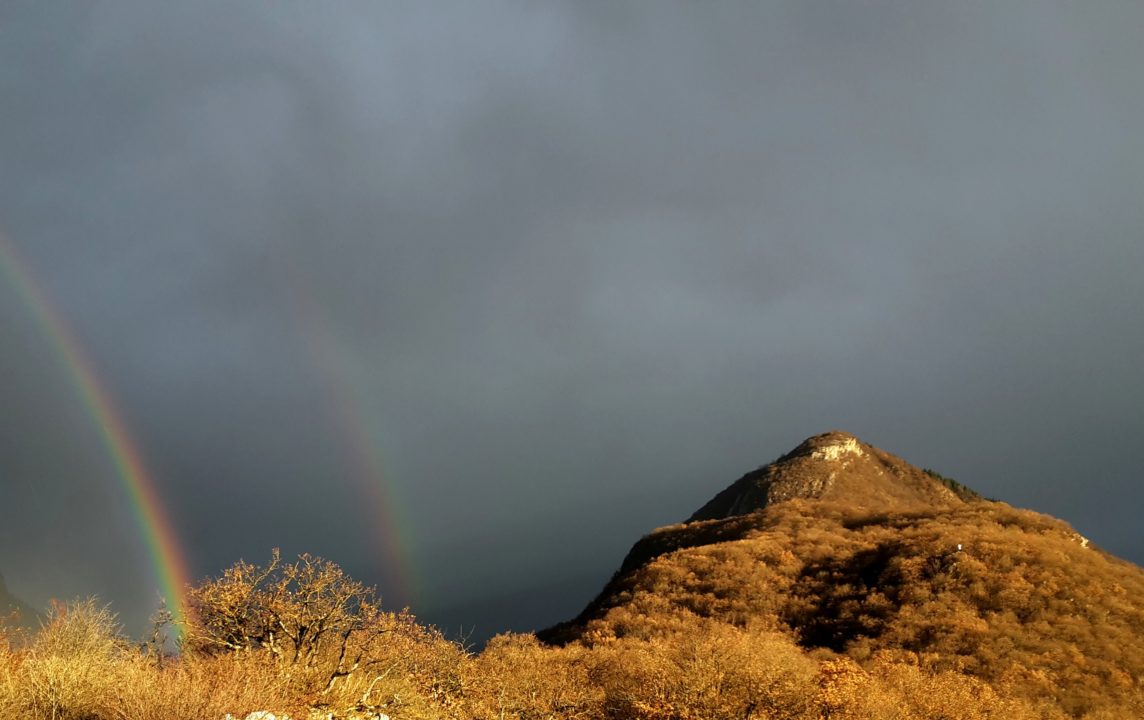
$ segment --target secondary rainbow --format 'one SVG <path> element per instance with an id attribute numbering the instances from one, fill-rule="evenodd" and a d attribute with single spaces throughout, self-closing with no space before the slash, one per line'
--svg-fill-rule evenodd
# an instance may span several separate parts
<path id="1" fill-rule="evenodd" d="M 150 473 L 109 393 L 99 380 L 98 376 L 68 324 L 55 308 L 11 243 L 0 233 L 0 270 L 23 301 L 55 352 L 99 433 L 100 439 L 114 466 L 121 485 L 129 499 L 133 517 L 145 542 L 153 574 L 168 608 L 177 621 L 186 618 L 185 592 L 190 580 L 185 559 Z"/>
<path id="2" fill-rule="evenodd" d="M 410 529 L 402 522 L 403 516 L 397 511 L 396 490 L 387 479 L 376 437 L 366 414 L 356 399 L 359 395 L 351 386 L 347 365 L 337 350 L 339 343 L 307 278 L 288 258 L 278 268 L 295 313 L 297 329 L 329 401 L 331 417 L 345 444 L 353 479 L 366 488 L 374 514 L 374 522 L 370 523 L 384 567 L 383 572 L 389 583 L 389 589 L 401 605 L 416 605 L 421 599 L 421 587 L 410 561 Z"/>

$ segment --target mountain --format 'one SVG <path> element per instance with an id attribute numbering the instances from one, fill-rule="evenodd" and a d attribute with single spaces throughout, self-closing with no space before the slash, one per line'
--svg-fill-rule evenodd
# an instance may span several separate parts
<path id="1" fill-rule="evenodd" d="M 926 673 L 957 673 L 982 682 L 996 692 L 1068 717 L 1144 717 L 1144 570 L 1104 552 L 1059 519 L 983 498 L 963 485 L 837 431 L 811 437 L 774 462 L 749 473 L 721 491 L 683 523 L 656 529 L 635 544 L 610 582 L 577 618 L 537 634 L 548 644 L 593 646 L 625 638 L 671 642 L 719 624 L 782 634 L 811 658 L 838 657 L 864 668 L 909 666 Z"/>

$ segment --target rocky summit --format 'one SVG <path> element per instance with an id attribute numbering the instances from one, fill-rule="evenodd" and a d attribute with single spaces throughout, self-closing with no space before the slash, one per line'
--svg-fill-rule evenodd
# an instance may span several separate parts
<path id="1" fill-rule="evenodd" d="M 778 460 L 747 474 L 719 493 L 690 517 L 689 521 L 718 519 L 751 513 L 775 503 L 799 498 L 839 500 L 853 506 L 877 509 L 903 509 L 922 506 L 948 507 L 979 499 L 977 495 L 962 486 L 948 482 L 935 473 L 920 470 L 898 457 L 860 441 L 854 436 L 838 430 L 810 437 Z"/>

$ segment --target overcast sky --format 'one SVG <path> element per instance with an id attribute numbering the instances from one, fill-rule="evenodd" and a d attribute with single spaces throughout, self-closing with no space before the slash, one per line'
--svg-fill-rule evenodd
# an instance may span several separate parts
<path id="1" fill-rule="evenodd" d="M 816 433 L 837 428 L 1011 503 L 1061 516 L 1103 548 L 1143 564 L 1144 298 L 1144 5 L 1134 2 L 791 2 L 787 3 L 139 2 L 7 2 L 0 6 L 0 229 L 71 327 L 144 454 L 196 578 L 217 573 L 240 558 L 263 562 L 272 548 L 324 555 L 426 620 L 476 636 L 546 625 L 574 614 L 596 593 L 638 536 L 686 517 L 725 485 Z M 11 282 L 0 284 L 0 563 L 11 590 L 35 603 L 98 592 L 139 632 L 157 597 L 141 536 L 107 453 L 52 343 Z"/>

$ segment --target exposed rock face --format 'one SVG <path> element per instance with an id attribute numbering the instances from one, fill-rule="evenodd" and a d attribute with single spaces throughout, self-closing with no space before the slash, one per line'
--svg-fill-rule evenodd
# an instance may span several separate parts
<path id="1" fill-rule="evenodd" d="M 904 509 L 915 506 L 954 506 L 962 504 L 965 500 L 935 477 L 886 452 L 862 442 L 848 433 L 832 431 L 808 439 L 776 461 L 744 476 L 718 494 L 690 517 L 689 521 L 729 518 L 760 510 L 778 502 L 795 499 L 829 499 L 843 501 L 854 506 L 884 509 Z"/>

